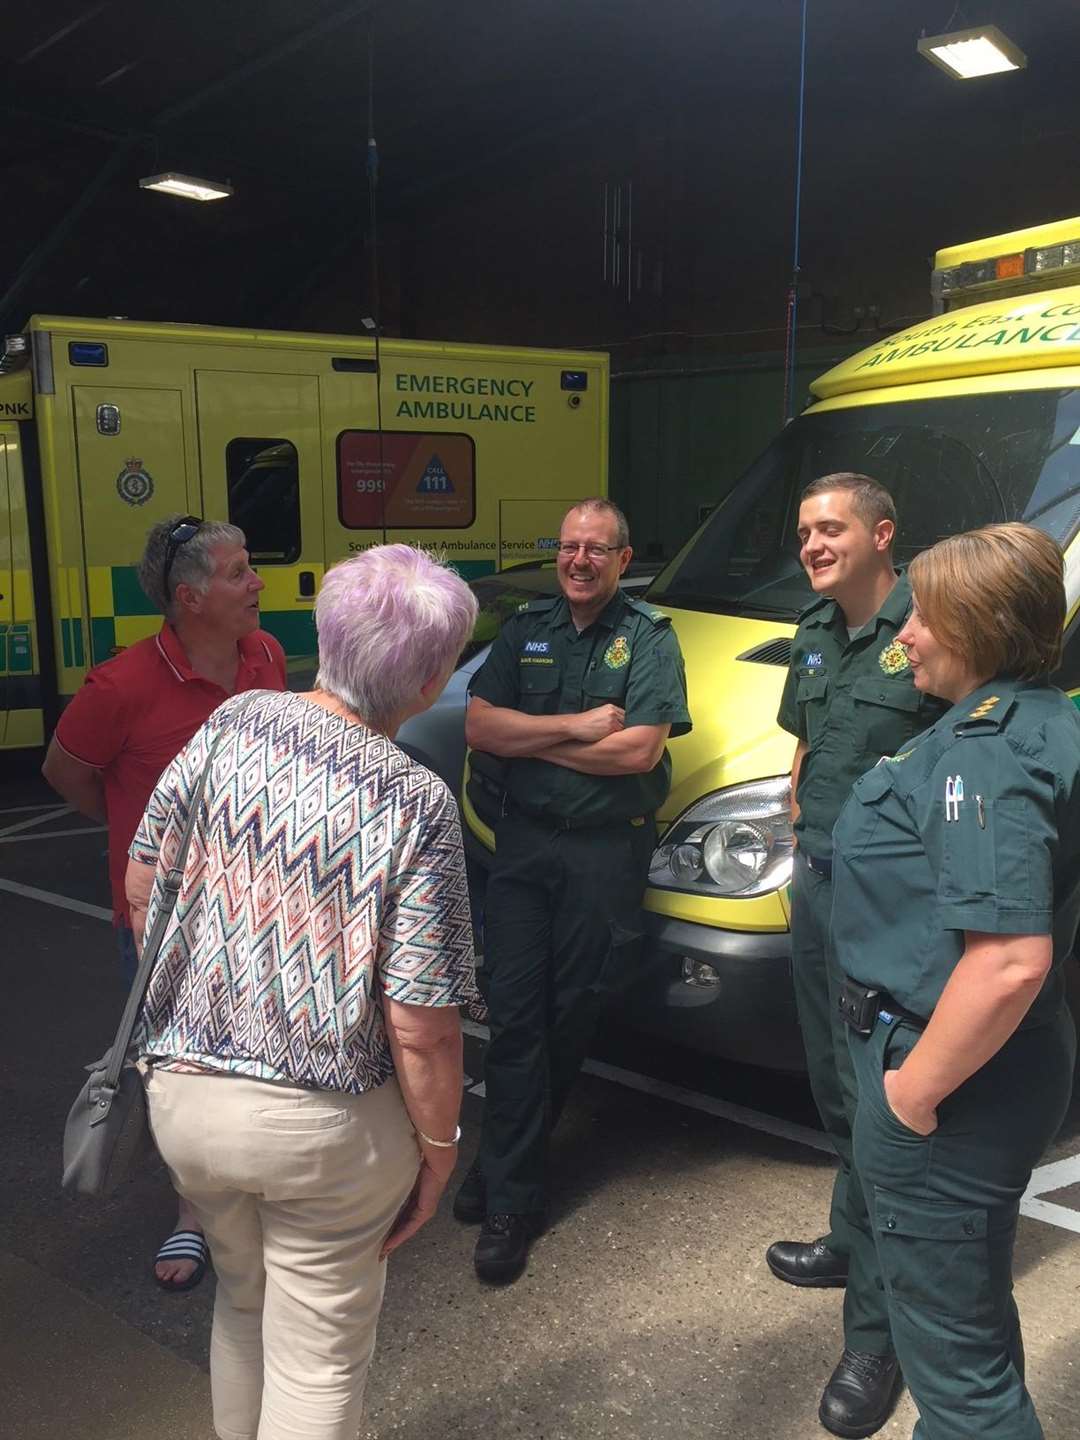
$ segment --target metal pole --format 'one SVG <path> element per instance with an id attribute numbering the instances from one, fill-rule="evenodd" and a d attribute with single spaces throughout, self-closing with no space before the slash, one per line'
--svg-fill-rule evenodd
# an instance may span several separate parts
<path id="1" fill-rule="evenodd" d="M 632 300 L 632 263 L 633 251 L 632 228 L 632 180 L 627 185 L 627 297 L 628 303 Z"/>
<path id="2" fill-rule="evenodd" d="M 792 281 L 789 294 L 786 354 L 785 358 L 784 415 L 785 422 L 793 418 L 794 398 L 794 381 L 798 312 L 798 289 L 800 270 L 801 198 L 804 146 L 806 47 L 808 0 L 802 0 L 799 92 L 797 128 Z"/>
<path id="3" fill-rule="evenodd" d="M 608 285 L 608 181 L 604 180 L 603 185 L 603 260 L 600 266 L 600 281 Z"/>

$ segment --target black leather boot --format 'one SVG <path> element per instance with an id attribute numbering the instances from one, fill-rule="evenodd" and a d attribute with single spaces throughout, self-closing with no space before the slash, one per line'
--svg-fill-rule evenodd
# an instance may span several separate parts
<path id="1" fill-rule="evenodd" d="M 766 1259 L 772 1273 L 787 1283 L 803 1287 L 829 1288 L 844 1287 L 847 1281 L 848 1262 L 846 1257 L 838 1255 L 827 1246 L 824 1237 L 811 1242 L 777 1241 L 767 1249 Z"/>
<path id="2" fill-rule="evenodd" d="M 491 1284 L 508 1284 L 517 1279 L 524 1270 L 531 1242 L 543 1227 L 542 1216 L 530 1214 L 492 1214 L 485 1219 L 474 1253 L 474 1267 L 479 1278 Z"/>
<path id="3" fill-rule="evenodd" d="M 895 1403 L 900 1375 L 895 1355 L 881 1356 L 862 1353 L 845 1348 L 842 1357 L 824 1391 L 819 1409 L 819 1419 L 826 1429 L 845 1440 L 860 1440 L 875 1433 L 888 1419 Z"/>

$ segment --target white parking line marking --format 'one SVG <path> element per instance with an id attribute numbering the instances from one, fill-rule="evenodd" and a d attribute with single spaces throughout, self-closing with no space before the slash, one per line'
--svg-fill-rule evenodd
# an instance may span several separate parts
<path id="1" fill-rule="evenodd" d="M 590 1059 L 583 1066 L 585 1072 L 642 1093 L 650 1094 L 699 1111 L 833 1155 L 834 1151 L 831 1143 L 825 1135 L 808 1127 L 710 1096 L 687 1088 Z M 476 1038 L 487 1040 L 488 1027 L 464 1019 L 462 1025 L 464 1032 Z M 469 1093 L 475 1094 L 481 1092 L 478 1087 Z"/>
<path id="2" fill-rule="evenodd" d="M 1067 1207 L 1035 1198 L 1023 1198 L 1019 1211 L 1026 1217 L 1079 1233 L 1080 1233 L 1080 1213 Z"/>
<path id="3" fill-rule="evenodd" d="M 112 912 L 104 908 L 6 879 L 0 878 L 0 889 L 25 898 L 29 898 L 96 919 L 112 921 Z"/>
<path id="4" fill-rule="evenodd" d="M 0 836 L 13 835 L 17 832 L 32 828 L 39 823 L 44 823 L 63 814 L 71 812 L 71 807 L 65 804 L 61 804 L 42 809 L 36 815 L 7 826 L 0 830 Z"/>
<path id="5" fill-rule="evenodd" d="M 1080 1182 L 1080 1154 L 1035 1168 L 1025 1198 L 1038 1196 Z"/>
<path id="6" fill-rule="evenodd" d="M 631 1089 L 656 1096 L 832 1155 L 833 1147 L 824 1134 L 804 1126 L 665 1082 L 598 1061 L 586 1060 L 583 1068 L 586 1072 Z M 1026 1217 L 1080 1234 L 1080 1212 L 1038 1197 L 1080 1181 L 1080 1158 L 1080 1154 L 1035 1169 L 1019 1209 Z M 468 1020 L 462 1020 L 463 1031 L 473 1037 L 487 1041 L 489 1033 L 487 1027 Z M 467 1090 L 470 1094 L 483 1096 L 483 1082 Z"/>
<path id="7" fill-rule="evenodd" d="M 1080 1155 L 1075 1155 L 1041 1166 L 1034 1171 L 1020 1206 L 1021 1214 L 1080 1234 L 1080 1212 L 1041 1198 L 1045 1195 L 1080 1182 Z"/>
<path id="8" fill-rule="evenodd" d="M 835 1157 L 834 1147 L 825 1135 L 808 1127 L 710 1096 L 679 1085 L 661 1081 L 597 1061 L 587 1060 L 583 1067 L 587 1072 L 640 1092 L 654 1095 L 749 1128 L 806 1146 Z"/>
<path id="9" fill-rule="evenodd" d="M 108 827 L 101 825 L 54 830 L 37 834 L 30 834 L 10 835 L 5 832 L 0 832 L 0 844 L 22 844 L 32 842 L 72 836 L 95 834 L 104 832 Z"/>

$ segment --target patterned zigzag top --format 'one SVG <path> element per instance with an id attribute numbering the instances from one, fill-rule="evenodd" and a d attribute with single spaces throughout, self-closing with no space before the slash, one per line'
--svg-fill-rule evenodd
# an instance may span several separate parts
<path id="1" fill-rule="evenodd" d="M 458 810 L 446 784 L 385 738 L 293 694 L 266 692 L 236 722 L 231 715 L 243 696 L 220 706 L 160 778 L 130 849 L 133 859 L 158 866 L 146 929 L 160 901 L 162 875 L 175 855 L 209 747 L 218 729 L 225 729 L 188 854 L 183 885 L 148 988 L 137 1038 L 139 1051 L 165 1065 L 180 1060 L 217 1070 L 309 1087 L 358 1093 L 382 1084 L 394 1072 L 378 992 L 406 1004 L 441 1006 L 475 1002 L 472 930 Z"/>

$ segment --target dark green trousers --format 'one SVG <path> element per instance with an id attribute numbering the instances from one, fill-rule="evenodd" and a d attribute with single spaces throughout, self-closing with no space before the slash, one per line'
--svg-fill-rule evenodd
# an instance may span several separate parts
<path id="1" fill-rule="evenodd" d="M 605 1003 L 629 980 L 640 956 L 640 907 L 656 837 L 654 821 L 566 831 L 514 812 L 496 826 L 496 858 L 485 896 L 484 953 L 477 979 L 489 1009 L 490 1037 L 484 1059 L 485 1101 L 479 1161 L 486 1182 L 488 1213 L 540 1212 L 545 1207 L 548 1136 L 565 1103 Z"/>
<path id="2" fill-rule="evenodd" d="M 867 1225 L 862 1185 L 853 1173 L 852 1130 L 858 1092 L 847 1040 L 847 1028 L 840 1016 L 837 1002 L 842 977 L 833 962 L 828 941 L 832 903 L 832 882 L 810 870 L 797 851 L 792 878 L 791 932 L 794 987 L 812 1091 L 823 1124 L 839 1159 L 830 1208 L 829 1248 L 848 1259 L 849 1270 L 844 1302 L 845 1345 L 863 1353 L 886 1355 L 892 1352 L 887 1306 L 874 1247 Z"/>
<path id="3" fill-rule="evenodd" d="M 867 1199 L 870 1235 L 878 1250 L 897 1357 L 920 1414 L 914 1440 L 1042 1440 L 1043 1432 L 1026 1388 L 1020 1324 L 1012 1292 L 1012 1257 L 1020 1202 L 1033 1168 L 1060 1127 L 1070 1100 L 1076 1041 L 1071 1018 L 1064 1007 L 1053 1025 L 1017 1032 L 989 1062 L 938 1107 L 939 1128 L 926 1140 L 903 1126 L 886 1105 L 882 1079 L 884 1069 L 897 1068 L 919 1039 L 919 1031 L 901 1022 L 879 1020 L 870 1037 L 849 1036 L 860 1095 L 854 1129 L 854 1157 Z"/>

